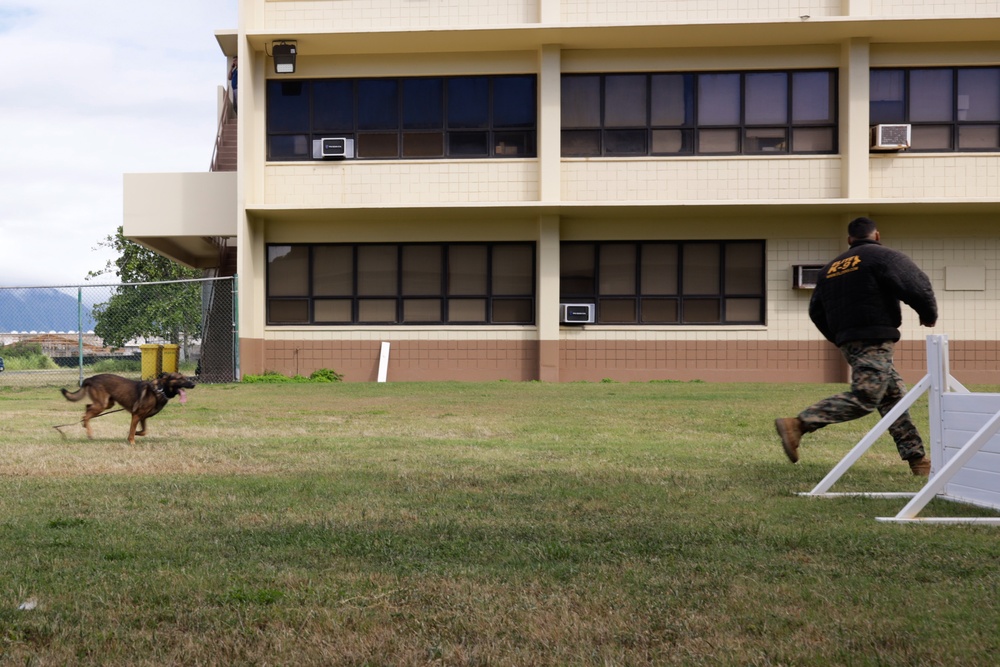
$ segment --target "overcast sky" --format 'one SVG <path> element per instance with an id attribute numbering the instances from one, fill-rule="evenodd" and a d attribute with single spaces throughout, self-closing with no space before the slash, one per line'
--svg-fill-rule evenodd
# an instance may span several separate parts
<path id="1" fill-rule="evenodd" d="M 94 247 L 123 223 L 123 173 L 207 172 L 216 134 L 216 89 L 226 81 L 226 61 L 214 36 L 215 31 L 237 28 L 237 0 L 172 0 L 168 2 L 132 2 L 121 0 L 0 0 L 0 49 L 6 62 L 0 75 L 0 286 L 70 285 L 83 283 L 88 271 L 101 270 L 114 254 Z M 113 275 L 96 282 L 114 282 Z"/>

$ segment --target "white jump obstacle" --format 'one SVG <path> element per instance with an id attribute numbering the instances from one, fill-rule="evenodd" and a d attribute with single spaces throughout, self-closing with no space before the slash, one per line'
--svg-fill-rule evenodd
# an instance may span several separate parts
<path id="1" fill-rule="evenodd" d="M 1000 517 L 969 517 L 921 518 L 916 515 L 935 497 L 1000 511 L 1000 393 L 972 393 L 949 373 L 948 339 L 946 335 L 929 335 L 927 339 L 928 373 L 855 446 L 813 490 L 799 495 L 818 497 L 858 496 L 912 498 L 895 517 L 877 517 L 881 522 L 970 523 L 1000 525 Z M 860 458 L 903 412 L 910 408 L 924 392 L 928 392 L 930 436 L 931 473 L 925 486 L 918 493 L 830 493 L 829 489 Z"/>

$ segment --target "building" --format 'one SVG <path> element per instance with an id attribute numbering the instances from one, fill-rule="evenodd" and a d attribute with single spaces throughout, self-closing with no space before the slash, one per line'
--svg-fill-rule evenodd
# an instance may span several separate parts
<path id="1" fill-rule="evenodd" d="M 125 176 L 125 235 L 190 266 L 218 270 L 234 255 L 239 282 L 239 352 L 242 373 L 304 373 L 330 367 L 354 382 L 376 379 L 383 342 L 389 342 L 389 380 L 575 380 L 843 381 L 846 369 L 837 351 L 814 330 L 806 314 L 812 272 L 846 247 L 846 222 L 860 214 L 878 220 L 886 244 L 912 255 L 933 280 L 943 316 L 935 332 L 950 335 L 953 372 L 969 382 L 998 381 L 1000 143 L 1000 2 L 993 0 L 678 0 L 239 0 L 240 29 L 220 32 L 220 80 L 239 56 L 238 121 L 220 92 L 220 157 L 229 142 L 238 147 L 236 165 L 201 174 L 138 174 Z M 908 311 L 896 363 L 911 382 L 924 373 L 924 330 Z"/>

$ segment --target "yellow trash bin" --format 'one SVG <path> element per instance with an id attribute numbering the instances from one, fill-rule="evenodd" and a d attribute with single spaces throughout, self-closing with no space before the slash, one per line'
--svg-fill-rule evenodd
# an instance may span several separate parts
<path id="1" fill-rule="evenodd" d="M 156 344 L 146 344 L 140 345 L 141 355 L 141 379 L 148 380 L 155 378 L 160 374 L 162 366 L 162 352 L 163 346 Z"/>
<path id="2" fill-rule="evenodd" d="M 175 344 L 164 344 L 162 347 L 162 372 L 171 373 L 178 371 L 178 356 L 179 346 Z"/>

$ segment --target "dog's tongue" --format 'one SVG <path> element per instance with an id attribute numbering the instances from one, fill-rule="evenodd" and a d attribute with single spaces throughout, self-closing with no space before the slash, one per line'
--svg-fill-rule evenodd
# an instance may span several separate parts
<path id="1" fill-rule="evenodd" d="M 179 392 L 179 402 L 182 404 L 186 403 L 186 393 L 182 388 Z"/>

